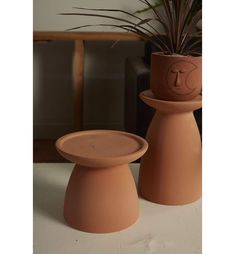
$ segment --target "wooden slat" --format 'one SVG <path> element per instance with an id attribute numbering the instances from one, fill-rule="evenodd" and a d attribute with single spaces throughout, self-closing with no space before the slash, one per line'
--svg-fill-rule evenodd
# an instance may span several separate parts
<path id="1" fill-rule="evenodd" d="M 94 41 L 103 40 L 109 40 L 113 41 L 117 40 L 126 41 L 138 41 L 142 39 L 137 35 L 130 32 L 131 33 L 125 32 L 55 32 L 51 32 L 35 31 L 33 34 L 33 40 L 35 41 L 60 40 L 96 40 Z"/>
<path id="2" fill-rule="evenodd" d="M 80 40 L 76 40 L 75 42 L 74 49 L 73 68 L 73 72 L 74 92 L 74 113 L 75 129 L 77 130 L 81 130 L 82 128 L 83 108 L 83 87 L 84 77 L 83 79 L 84 71 L 84 54 L 85 56 L 84 49 L 84 41 Z"/>

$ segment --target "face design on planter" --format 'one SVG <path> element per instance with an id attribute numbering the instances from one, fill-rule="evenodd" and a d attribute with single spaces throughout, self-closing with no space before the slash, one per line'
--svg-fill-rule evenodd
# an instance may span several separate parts
<path id="1" fill-rule="evenodd" d="M 168 89 L 175 94 L 182 95 L 189 95 L 195 91 L 194 82 L 193 83 L 194 77 L 195 71 L 197 68 L 197 66 L 191 62 L 182 60 L 183 61 L 178 61 L 172 64 L 169 68 L 167 74 L 167 81 Z"/>

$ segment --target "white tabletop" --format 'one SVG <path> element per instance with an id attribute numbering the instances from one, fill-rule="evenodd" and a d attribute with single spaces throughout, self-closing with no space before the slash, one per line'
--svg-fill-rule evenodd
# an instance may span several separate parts
<path id="1" fill-rule="evenodd" d="M 39 163 L 34 165 L 34 254 L 135 254 L 201 254 L 201 200 L 188 205 L 178 206 L 165 206 L 152 203 L 141 198 L 139 199 L 140 209 L 140 217 L 134 225 L 125 230 L 119 232 L 107 234 L 94 234 L 82 232 L 69 227 L 63 219 L 63 202 L 66 186 L 73 167 L 72 163 Z M 138 177 L 139 164 L 130 164 L 131 170 L 136 181 Z"/>

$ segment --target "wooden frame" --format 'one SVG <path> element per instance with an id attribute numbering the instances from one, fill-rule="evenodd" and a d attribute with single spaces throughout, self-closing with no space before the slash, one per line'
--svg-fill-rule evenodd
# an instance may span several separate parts
<path id="1" fill-rule="evenodd" d="M 83 93 L 84 71 L 84 58 L 85 54 L 84 41 L 139 41 L 142 39 L 137 35 L 132 33 L 124 32 L 56 32 L 35 31 L 33 34 L 33 39 L 35 42 L 46 41 L 68 41 L 66 40 L 74 41 L 74 51 L 73 68 L 73 72 L 74 92 L 75 90 L 74 99 L 74 119 L 76 129 L 81 130 L 82 128 L 82 121 L 83 107 L 82 109 L 83 101 Z"/>
<path id="2" fill-rule="evenodd" d="M 130 32 L 79 32 L 54 32 L 36 31 L 34 32 L 33 33 L 33 40 L 36 41 L 57 40 L 85 40 L 83 41 L 90 40 L 96 41 L 99 40 L 105 40 L 105 41 L 109 40 L 113 41 L 117 40 L 128 41 L 138 41 L 142 39 L 137 35 Z"/>

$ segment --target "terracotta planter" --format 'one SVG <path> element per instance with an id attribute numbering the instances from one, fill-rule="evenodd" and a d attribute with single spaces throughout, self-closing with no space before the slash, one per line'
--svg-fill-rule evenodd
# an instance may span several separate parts
<path id="1" fill-rule="evenodd" d="M 196 97 L 193 101 L 179 102 L 156 100 L 151 90 L 141 92 L 140 97 L 145 103 L 157 110 L 153 118 L 148 130 L 146 139 L 149 145 L 148 150 L 141 160 L 138 186 L 140 195 L 150 201 L 161 204 L 170 205 L 177 205 L 191 203 L 201 197 L 201 141 L 199 131 L 193 113 L 194 110 L 201 108 L 201 96 Z"/>
<path id="2" fill-rule="evenodd" d="M 148 146 L 145 140 L 135 135 L 116 131 L 103 131 L 85 131 L 72 133 L 61 138 L 56 142 L 56 146 L 60 154 L 66 158 L 76 163 L 68 184 L 65 196 L 64 207 L 64 217 L 68 224 L 77 229 L 88 232 L 99 233 L 104 233 L 118 231 L 126 228 L 133 224 L 137 219 L 139 215 L 138 198 L 135 182 L 127 164 L 141 157 L 146 151 Z"/>
<path id="3" fill-rule="evenodd" d="M 153 53 L 151 57 L 151 63 L 150 86 L 152 91 L 157 99 L 173 101 L 185 101 L 193 99 L 201 93 L 202 83 L 202 57 L 200 56 L 195 57 L 191 56 L 171 55 L 164 55 L 161 53 Z"/>

